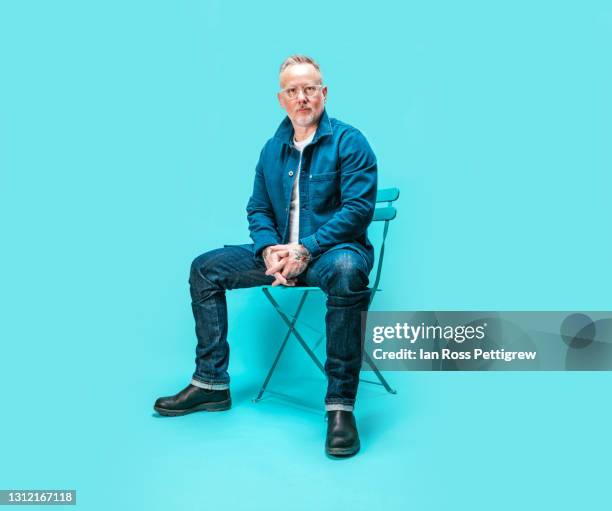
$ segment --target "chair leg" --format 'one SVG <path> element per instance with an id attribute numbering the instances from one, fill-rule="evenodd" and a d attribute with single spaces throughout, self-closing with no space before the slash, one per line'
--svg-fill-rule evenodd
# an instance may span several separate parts
<path id="1" fill-rule="evenodd" d="M 362 381 L 369 383 L 382 385 L 389 393 L 393 394 L 397 394 L 396 390 L 391 388 L 386 380 L 380 372 L 369 355 L 364 351 L 363 356 L 364 359 L 374 372 L 378 379 L 379 379 L 380 383 L 363 380 Z"/>
<path id="2" fill-rule="evenodd" d="M 258 395 L 253 399 L 253 402 L 257 402 L 260 401 L 265 391 L 278 362 L 284 350 L 290 335 L 290 331 L 288 331 L 277 353 L 273 363 L 267 374 L 264 382 L 262 386 L 259 391 Z"/>
<path id="3" fill-rule="evenodd" d="M 323 374 L 325 374 L 325 370 L 323 365 L 294 326 L 298 319 L 298 313 L 294 317 L 293 322 L 289 319 L 267 288 L 263 288 L 264 293 L 277 311 L 290 330 L 307 353 Z M 309 292 L 310 291 L 304 291 L 301 303 L 302 306 Z"/>
<path id="4" fill-rule="evenodd" d="M 284 350 L 292 332 L 296 338 L 306 352 L 325 377 L 325 370 L 323 365 L 295 327 L 304 304 L 308 295 L 309 291 L 304 291 L 297 307 L 295 314 L 291 315 L 293 319 L 289 319 L 288 314 L 284 312 L 278 303 L 267 288 L 263 288 L 262 290 L 269 301 L 275 309 L 281 318 L 288 325 L 288 330 L 275 357 L 273 363 L 257 396 L 253 400 L 254 403 L 260 401 L 267 388 L 268 384 Z M 397 394 L 396 390 L 391 388 L 368 354 L 364 352 L 363 357 L 365 361 L 371 368 L 380 382 L 371 381 L 362 379 L 360 381 L 367 383 L 381 385 L 391 394 Z M 321 336 L 317 341 L 315 348 L 319 345 L 324 336 Z"/>
<path id="5" fill-rule="evenodd" d="M 284 350 L 292 332 L 296 335 L 295 324 L 297 321 L 308 294 L 306 290 L 302 295 L 295 313 L 292 320 L 290 322 L 287 317 L 282 311 L 277 303 L 267 289 L 264 288 L 263 290 L 269 300 L 286 323 L 288 323 L 289 328 L 276 355 L 273 363 L 257 396 L 253 400 L 253 402 L 258 402 L 262 397 L 266 390 L 267 386 Z"/>

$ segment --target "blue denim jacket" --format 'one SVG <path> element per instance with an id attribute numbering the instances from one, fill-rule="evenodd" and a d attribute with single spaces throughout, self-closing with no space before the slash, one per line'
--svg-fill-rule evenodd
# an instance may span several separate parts
<path id="1" fill-rule="evenodd" d="M 300 176 L 300 213 L 299 240 L 309 251 L 314 259 L 330 249 L 345 247 L 355 250 L 363 256 L 371 269 L 374 261 L 373 247 L 367 237 L 367 228 L 373 217 L 376 202 L 377 182 L 377 167 L 376 158 L 365 137 L 357 129 L 338 120 L 328 117 L 324 110 L 312 142 L 304 148 Z M 266 246 L 287 242 L 289 234 L 289 212 L 293 183 L 299 163 L 299 152 L 293 145 L 293 129 L 290 119 L 286 117 L 275 134 L 265 145 L 256 168 L 253 192 L 247 206 L 250 233 L 257 258 Z"/>

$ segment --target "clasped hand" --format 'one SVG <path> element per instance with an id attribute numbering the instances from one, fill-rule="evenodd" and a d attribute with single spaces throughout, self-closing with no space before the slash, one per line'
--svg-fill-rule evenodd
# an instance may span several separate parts
<path id="1" fill-rule="evenodd" d="M 302 245 L 298 243 L 292 243 L 288 244 L 267 246 L 262 255 L 267 268 L 266 275 L 273 275 L 275 279 L 271 286 L 285 285 L 286 286 L 295 286 L 297 278 L 307 267 L 310 261 L 310 255 L 307 249 Z"/>

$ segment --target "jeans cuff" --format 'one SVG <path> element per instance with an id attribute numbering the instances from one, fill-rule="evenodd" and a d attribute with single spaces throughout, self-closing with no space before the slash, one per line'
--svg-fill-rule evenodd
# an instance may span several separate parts
<path id="1" fill-rule="evenodd" d="M 229 384 L 225 383 L 208 383 L 199 381 L 194 378 L 191 380 L 191 384 L 197 387 L 208 390 L 224 390 L 229 389 Z"/>
<path id="2" fill-rule="evenodd" d="M 354 410 L 354 406 L 352 405 L 340 404 L 327 404 L 325 405 L 326 411 L 348 411 L 352 412 Z"/>

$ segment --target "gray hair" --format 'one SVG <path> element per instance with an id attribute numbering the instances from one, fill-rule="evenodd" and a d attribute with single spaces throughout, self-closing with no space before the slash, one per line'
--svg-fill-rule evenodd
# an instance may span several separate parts
<path id="1" fill-rule="evenodd" d="M 280 67 L 279 74 L 283 72 L 287 68 L 292 65 L 299 64 L 310 64 L 317 70 L 321 77 L 321 83 L 323 79 L 323 76 L 318 63 L 312 58 L 306 55 L 300 54 L 295 54 L 286 58 L 283 62 Z"/>

